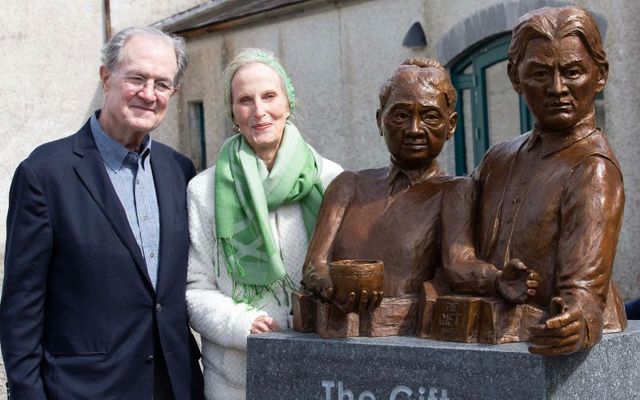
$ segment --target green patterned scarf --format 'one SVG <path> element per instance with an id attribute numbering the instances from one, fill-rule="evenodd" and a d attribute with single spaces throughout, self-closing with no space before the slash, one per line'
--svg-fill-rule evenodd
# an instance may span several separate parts
<path id="1" fill-rule="evenodd" d="M 263 163 L 240 134 L 231 137 L 223 145 L 216 163 L 215 180 L 215 218 L 218 247 L 222 249 L 228 272 L 234 282 L 232 297 L 234 301 L 251 304 L 268 292 L 275 294 L 273 285 L 279 285 L 287 292 L 297 288 L 288 276 L 272 235 L 269 213 L 286 204 L 300 202 L 304 222 L 308 237 L 312 235 L 324 192 L 320 179 L 321 159 L 303 139 L 295 126 L 288 121 L 285 126 L 284 135 L 270 174 Z"/>

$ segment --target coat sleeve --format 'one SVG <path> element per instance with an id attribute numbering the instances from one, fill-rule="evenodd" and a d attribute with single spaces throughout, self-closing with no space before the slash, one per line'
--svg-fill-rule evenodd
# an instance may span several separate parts
<path id="1" fill-rule="evenodd" d="M 565 185 L 560 210 L 560 232 L 556 270 L 555 295 L 562 297 L 568 307 L 581 310 L 587 326 L 587 342 L 585 347 L 589 348 L 599 341 L 602 334 L 603 324 L 603 313 L 610 284 L 614 257 L 622 221 L 624 202 L 624 193 L 621 173 L 610 159 L 597 155 L 588 158 L 574 168 Z"/>
<path id="2" fill-rule="evenodd" d="M 43 337 L 45 310 L 46 284 L 52 251 L 53 237 L 46 198 L 41 184 L 35 172 L 25 161 L 18 166 L 10 188 L 2 298 L 0 306 L 0 338 L 11 398 L 20 399 L 46 399 L 41 374 L 41 363 L 43 356 Z"/>
<path id="3" fill-rule="evenodd" d="M 218 269 L 215 264 L 217 260 L 217 248 L 214 233 L 215 229 L 214 206 L 214 170 L 210 169 L 193 179 L 188 186 L 187 195 L 189 218 L 190 246 L 189 250 L 186 299 L 191 325 L 195 331 L 208 340 L 221 346 L 246 350 L 246 340 L 253 322 L 257 317 L 268 314 L 243 303 L 235 303 L 232 298 L 221 291 L 217 284 Z M 222 275 L 227 271 L 220 271 Z"/>
<path id="4" fill-rule="evenodd" d="M 441 230 L 442 252 L 442 264 L 448 284 L 454 292 L 490 296 L 497 296 L 496 281 L 498 270 L 495 266 L 479 259 L 476 249 L 476 239 L 478 183 L 472 177 L 462 177 L 449 182 L 443 193 Z"/>

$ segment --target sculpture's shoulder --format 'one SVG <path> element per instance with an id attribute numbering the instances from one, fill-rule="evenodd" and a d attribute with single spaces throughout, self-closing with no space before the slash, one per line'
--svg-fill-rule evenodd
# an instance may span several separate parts
<path id="1" fill-rule="evenodd" d="M 386 179 L 388 172 L 388 168 L 381 168 L 377 169 L 371 169 L 356 171 L 345 171 L 339 174 L 331 183 L 327 189 L 325 197 L 338 197 L 346 199 L 351 199 L 355 194 L 363 189 L 370 189 Z"/>
<path id="2" fill-rule="evenodd" d="M 530 131 L 520 135 L 511 139 L 500 142 L 491 147 L 483 158 L 483 164 L 487 160 L 507 158 L 512 156 L 516 154 L 520 148 L 530 137 L 532 132 Z"/>
<path id="3" fill-rule="evenodd" d="M 346 185 L 351 186 L 368 185 L 385 179 L 388 175 L 389 168 L 385 167 L 386 168 L 370 169 L 355 171 L 344 171 L 337 176 L 332 184 L 342 186 Z"/>
<path id="4" fill-rule="evenodd" d="M 355 179 L 365 184 L 369 184 L 387 179 L 389 172 L 389 167 L 381 167 L 383 168 L 369 169 L 361 170 L 354 173 L 355 175 Z"/>
<path id="5" fill-rule="evenodd" d="M 467 176 L 460 176 L 443 175 L 436 177 L 437 182 L 441 184 L 447 188 L 466 187 L 472 187 L 475 185 L 475 181 L 471 177 Z"/>
<path id="6" fill-rule="evenodd" d="M 501 171 L 506 169 L 510 161 L 517 155 L 519 150 L 526 142 L 530 137 L 532 132 L 530 131 L 514 138 L 500 142 L 491 147 L 483 157 L 481 162 L 472 173 L 471 176 L 475 179 L 483 180 L 487 179 L 493 170 L 497 170 Z"/>
<path id="7" fill-rule="evenodd" d="M 606 136 L 602 130 L 598 128 L 593 133 L 583 140 L 578 141 L 574 145 L 575 150 L 572 149 L 576 154 L 580 162 L 591 156 L 599 156 L 609 160 L 619 171 L 620 169 L 619 163 L 608 141 Z"/>
<path id="8" fill-rule="evenodd" d="M 455 182 L 459 180 L 464 177 L 462 177 L 453 175 L 450 175 L 445 172 L 441 170 L 439 170 L 439 172 L 433 176 L 427 179 L 427 181 L 433 182 L 433 183 L 441 185 L 448 185 L 455 184 Z"/>
<path id="9" fill-rule="evenodd" d="M 457 197 L 461 195 L 468 196 L 474 196 L 476 189 L 476 182 L 471 177 L 465 176 L 454 176 L 442 174 L 430 178 L 416 185 L 416 190 L 423 191 L 427 191 L 433 193 L 438 193 L 446 198 L 448 198 L 452 196 Z"/>
<path id="10" fill-rule="evenodd" d="M 333 179 L 326 189 L 325 194 L 325 202 L 333 203 L 339 199 L 349 199 L 352 197 L 355 190 L 356 173 L 351 171 L 343 171 Z"/>

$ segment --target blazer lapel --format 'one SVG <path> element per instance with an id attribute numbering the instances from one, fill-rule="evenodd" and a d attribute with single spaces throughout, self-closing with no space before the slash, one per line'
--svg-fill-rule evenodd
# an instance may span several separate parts
<path id="1" fill-rule="evenodd" d="M 159 210 L 160 232 L 160 255 L 158 269 L 158 275 L 156 287 L 156 291 L 160 291 L 163 280 L 163 276 L 168 273 L 167 268 L 171 268 L 172 263 L 171 258 L 172 253 L 171 249 L 173 241 L 173 228 L 175 212 L 175 207 L 173 199 L 173 178 L 174 174 L 164 161 L 161 152 L 154 150 L 159 147 L 151 144 L 151 164 L 158 203 Z"/>
<path id="2" fill-rule="evenodd" d="M 148 288 L 153 292 L 153 287 L 151 283 L 143 256 L 132 232 L 124 209 L 105 169 L 103 161 L 93 139 L 89 122 L 75 135 L 74 148 L 74 153 L 80 156 L 74 168 L 78 176 L 110 223 L 112 227 L 131 255 Z"/>

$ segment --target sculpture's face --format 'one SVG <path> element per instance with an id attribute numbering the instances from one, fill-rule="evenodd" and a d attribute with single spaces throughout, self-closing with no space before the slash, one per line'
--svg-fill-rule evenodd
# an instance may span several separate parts
<path id="1" fill-rule="evenodd" d="M 575 36 L 568 36 L 558 40 L 534 39 L 528 44 L 523 58 L 517 69 L 517 79 L 511 78 L 517 92 L 524 95 L 526 102 L 541 128 L 548 131 L 554 131 L 570 129 L 586 119 L 594 117 L 594 102 L 596 94 L 602 90 L 606 81 L 606 71 L 596 65 L 593 59 L 579 38 Z"/>
<path id="2" fill-rule="evenodd" d="M 444 92 L 436 87 L 425 79 L 421 79 L 421 75 L 437 74 L 442 72 L 430 69 L 405 68 L 396 74 L 394 85 L 383 109 L 379 111 L 377 116 L 380 132 L 384 137 L 388 149 L 395 164 L 402 168 L 409 169 L 416 169 L 430 164 L 438 155 L 441 151 L 445 142 L 451 137 L 456 126 L 457 114 L 449 109 Z"/>

